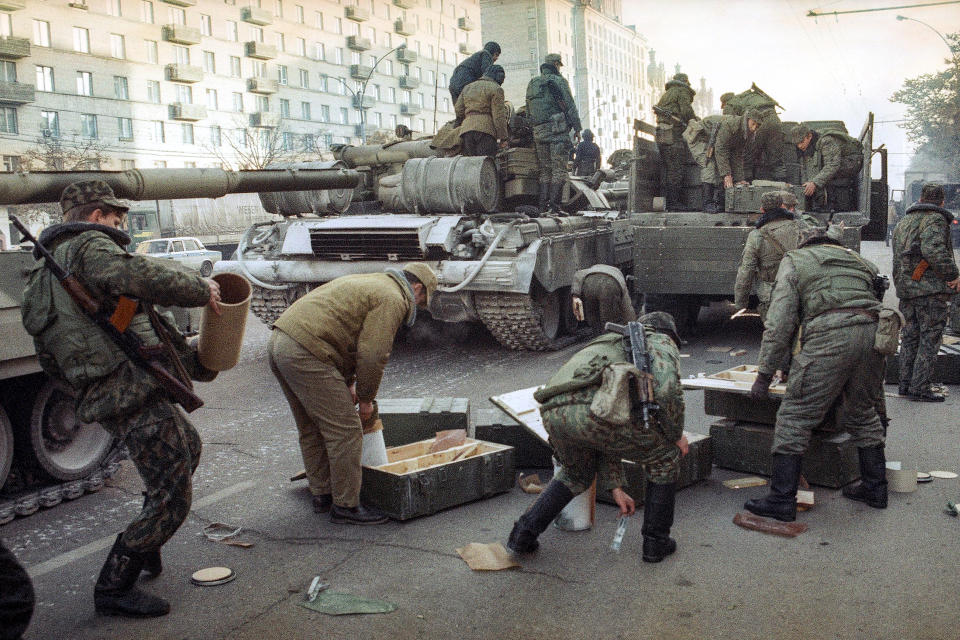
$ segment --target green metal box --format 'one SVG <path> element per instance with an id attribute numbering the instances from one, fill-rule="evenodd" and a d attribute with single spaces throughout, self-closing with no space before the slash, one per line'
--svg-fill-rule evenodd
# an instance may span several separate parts
<path id="1" fill-rule="evenodd" d="M 710 436 L 688 432 L 684 432 L 689 442 L 689 453 L 680 459 L 680 471 L 678 481 L 678 488 L 684 488 L 709 477 L 712 471 L 713 462 L 712 441 Z M 627 479 L 627 485 L 624 489 L 638 504 L 644 500 L 645 494 L 646 482 L 641 465 L 630 460 L 623 460 L 624 469 Z M 610 491 L 598 491 L 596 500 L 610 504 L 615 504 Z"/>
<path id="2" fill-rule="evenodd" d="M 552 468 L 552 450 L 550 446 L 526 428 L 500 409 L 479 409 L 476 414 L 473 435 L 477 439 L 511 446 L 515 449 L 516 464 L 517 468 Z"/>
<path id="3" fill-rule="evenodd" d="M 706 415 L 728 418 L 737 421 L 743 421 L 770 425 L 774 425 L 776 421 L 776 414 L 780 406 L 782 395 L 772 394 L 764 400 L 754 400 L 741 392 L 710 389 L 704 389 L 704 411 Z M 822 423 L 817 427 L 817 431 L 829 432 L 833 433 L 843 430 L 837 423 L 837 407 L 835 406 L 829 410 Z"/>
<path id="4" fill-rule="evenodd" d="M 378 400 L 378 412 L 384 426 L 384 440 L 388 447 L 406 444 L 434 437 L 437 431 L 469 428 L 469 399 L 449 397 L 423 397 L 421 398 L 399 398 Z"/>
<path id="5" fill-rule="evenodd" d="M 770 191 L 789 190 L 793 192 L 801 206 L 805 202 L 805 198 L 802 185 L 789 186 L 785 183 L 772 183 L 763 185 L 749 185 L 730 187 L 725 190 L 725 212 L 741 212 L 758 213 L 761 209 L 760 205 L 762 195 Z"/>
<path id="6" fill-rule="evenodd" d="M 435 453 L 428 452 L 434 440 L 430 439 L 387 449 L 388 463 L 377 467 L 363 467 L 361 498 L 363 503 L 380 509 L 393 519 L 404 520 L 435 513 L 442 510 L 508 491 L 513 487 L 515 474 L 515 453 L 511 446 L 469 439 L 462 445 Z"/>

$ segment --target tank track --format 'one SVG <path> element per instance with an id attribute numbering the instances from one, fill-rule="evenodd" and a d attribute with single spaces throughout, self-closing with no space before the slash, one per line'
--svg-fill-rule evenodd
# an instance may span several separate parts
<path id="1" fill-rule="evenodd" d="M 557 349 L 557 342 L 544 334 L 541 323 L 541 311 L 529 295 L 516 293 L 495 293 L 479 292 L 474 294 L 474 302 L 475 308 L 483 323 L 501 345 L 511 349 L 539 351 Z"/>
<path id="2" fill-rule="evenodd" d="M 290 304 L 288 291 L 276 290 L 270 290 L 253 284 L 251 299 L 251 310 L 265 325 L 270 326 L 288 308 Z"/>
<path id="3" fill-rule="evenodd" d="M 83 478 L 63 483 L 54 483 L 35 485 L 16 491 L 9 495 L 0 495 L 0 526 L 9 523 L 17 517 L 24 517 L 34 514 L 41 508 L 51 508 L 65 500 L 73 500 L 87 493 L 97 492 L 104 486 L 104 482 L 116 474 L 122 460 L 128 456 L 127 448 L 117 444 L 104 458 L 97 469 L 87 476 Z"/>

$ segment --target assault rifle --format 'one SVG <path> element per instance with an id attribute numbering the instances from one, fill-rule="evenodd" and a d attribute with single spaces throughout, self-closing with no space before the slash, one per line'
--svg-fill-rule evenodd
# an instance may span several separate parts
<path id="1" fill-rule="evenodd" d="M 649 421 L 650 411 L 660 409 L 655 400 L 653 385 L 653 376 L 651 368 L 652 360 L 648 350 L 644 327 L 642 323 L 634 321 L 623 325 L 608 322 L 605 326 L 605 331 L 618 333 L 629 338 L 631 346 L 631 359 L 634 365 L 640 372 L 640 382 L 638 386 L 639 400 L 642 408 L 644 427 L 648 431 L 650 427 Z"/>
<path id="2" fill-rule="evenodd" d="M 53 256 L 30 232 L 16 216 L 9 215 L 10 221 L 26 239 L 33 243 L 36 251 L 44 260 L 44 266 L 49 269 L 72 299 L 86 314 L 134 363 L 152 376 L 175 402 L 179 404 L 189 413 L 204 405 L 203 401 L 194 393 L 188 376 L 185 382 L 169 373 L 154 357 L 158 352 L 158 348 L 144 346 L 137 335 L 129 330 L 129 326 L 140 304 L 138 300 L 121 295 L 113 309 L 108 309 L 93 297 L 83 284 L 74 276 L 57 263 Z M 155 312 L 150 305 L 144 305 L 153 325 L 166 346 L 167 356 L 182 376 L 186 373 L 168 340 L 165 329 L 157 324 Z"/>
<path id="3" fill-rule="evenodd" d="M 673 119 L 677 123 L 685 126 L 687 123 L 671 112 L 667 110 L 657 106 L 653 106 L 652 108 L 656 115 L 667 118 Z"/>

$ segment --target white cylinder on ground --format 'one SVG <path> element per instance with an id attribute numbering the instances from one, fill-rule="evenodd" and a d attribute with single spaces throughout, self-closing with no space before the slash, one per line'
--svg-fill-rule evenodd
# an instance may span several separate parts
<path id="1" fill-rule="evenodd" d="M 362 442 L 361 465 L 373 467 L 380 466 L 388 463 L 388 461 L 383 433 L 382 429 L 363 434 Z"/>

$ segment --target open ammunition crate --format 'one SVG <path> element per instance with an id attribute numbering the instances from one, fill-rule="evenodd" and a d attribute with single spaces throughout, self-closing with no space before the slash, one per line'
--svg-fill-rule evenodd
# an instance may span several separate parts
<path id="1" fill-rule="evenodd" d="M 444 509 L 509 491 L 514 484 L 515 464 L 514 449 L 509 446 L 467 438 L 464 444 L 434 453 L 429 452 L 435 439 L 425 440 L 387 449 L 388 464 L 363 468 L 361 499 L 365 503 L 379 508 L 392 518 L 402 520 L 435 513 Z"/>

